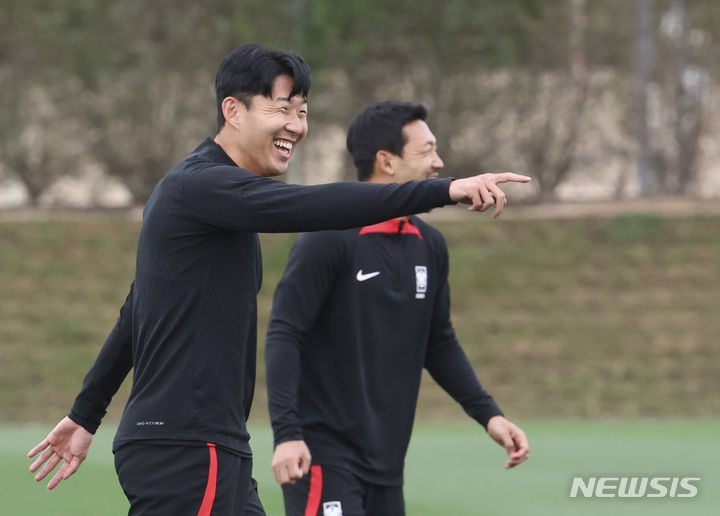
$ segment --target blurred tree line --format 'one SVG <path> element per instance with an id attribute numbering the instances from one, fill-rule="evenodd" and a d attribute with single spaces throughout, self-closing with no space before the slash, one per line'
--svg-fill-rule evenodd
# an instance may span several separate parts
<path id="1" fill-rule="evenodd" d="M 205 136 L 215 135 L 214 73 L 221 59 L 236 46 L 253 40 L 273 47 L 293 49 L 305 57 L 313 71 L 310 139 L 322 149 L 312 154 L 306 147 L 292 167 L 290 181 L 312 181 L 317 167 L 324 166 L 323 142 L 343 143 L 342 133 L 356 113 L 371 102 L 393 98 L 420 100 L 432 107 L 430 123 L 437 136 L 449 172 L 457 177 L 483 170 L 517 170 L 536 177 L 537 199 L 551 199 L 573 170 L 587 169 L 603 175 L 614 162 L 616 190 L 620 195 L 635 176 L 642 194 L 696 192 L 704 138 L 711 138 L 720 63 L 716 57 L 720 35 L 720 10 L 714 0 L 443 0 L 352 1 L 320 0 L 156 0 L 148 3 L 123 0 L 3 0 L 0 19 L 0 174 L 22 181 L 33 202 L 56 179 L 94 163 L 124 182 L 141 204 L 161 176 Z M 344 160 L 345 179 L 353 176 L 348 158 Z"/>

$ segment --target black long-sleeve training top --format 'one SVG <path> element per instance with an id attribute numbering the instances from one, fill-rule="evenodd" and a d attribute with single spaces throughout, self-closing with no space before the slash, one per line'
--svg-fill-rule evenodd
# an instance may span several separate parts
<path id="1" fill-rule="evenodd" d="M 85 379 L 69 415 L 71 419 L 94 433 L 111 399 L 130 370 L 134 368 L 132 389 L 115 438 L 114 449 L 130 442 L 142 440 L 190 444 L 212 442 L 238 454 L 250 456 L 246 424 L 254 392 L 256 353 L 256 296 L 262 281 L 261 255 L 257 232 L 291 232 L 353 227 L 452 203 L 447 179 L 396 185 L 375 185 L 353 182 L 314 186 L 289 185 L 239 168 L 218 144 L 207 138 L 197 149 L 167 173 L 154 190 L 146 206 L 138 245 L 135 280 L 117 321 Z"/>
<path id="2" fill-rule="evenodd" d="M 302 234 L 291 251 L 287 268 L 276 290 L 266 343 L 266 357 L 270 412 L 276 443 L 305 439 L 315 464 L 341 466 L 373 484 L 401 485 L 404 460 L 411 433 L 423 366 L 472 418 L 485 426 L 491 417 L 503 414 L 491 396 L 485 391 L 457 340 L 451 323 L 447 248 L 441 233 L 415 216 L 356 229 Z"/>

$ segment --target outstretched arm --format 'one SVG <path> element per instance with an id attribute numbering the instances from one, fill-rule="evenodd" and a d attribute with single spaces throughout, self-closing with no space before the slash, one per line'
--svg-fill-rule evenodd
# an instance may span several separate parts
<path id="1" fill-rule="evenodd" d="M 495 205 L 494 217 L 499 216 L 506 203 L 506 197 L 497 185 L 506 182 L 528 182 L 532 178 L 514 173 L 484 174 L 463 179 L 437 178 L 402 183 L 380 184 L 365 182 L 344 182 L 307 186 L 288 184 L 232 166 L 219 165 L 209 168 L 205 174 L 190 174 L 183 177 L 182 190 L 186 199 L 188 212 L 199 221 L 214 226 L 244 231 L 263 232 L 297 232 L 352 228 L 380 222 L 395 217 L 424 212 L 434 208 L 459 202 L 468 204 L 471 211 L 483 211 Z"/>

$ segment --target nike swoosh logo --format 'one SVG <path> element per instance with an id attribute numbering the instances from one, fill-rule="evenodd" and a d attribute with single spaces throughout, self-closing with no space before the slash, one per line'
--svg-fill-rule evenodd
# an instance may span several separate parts
<path id="1" fill-rule="evenodd" d="M 356 275 L 356 279 L 360 282 L 362 282 L 377 276 L 381 273 L 378 271 L 370 273 L 364 274 L 361 268 Z"/>

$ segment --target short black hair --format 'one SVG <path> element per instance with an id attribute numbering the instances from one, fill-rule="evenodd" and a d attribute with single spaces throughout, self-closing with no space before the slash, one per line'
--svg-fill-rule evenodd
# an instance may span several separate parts
<path id="1" fill-rule="evenodd" d="M 230 96 L 235 97 L 249 107 L 253 96 L 260 94 L 266 97 L 271 97 L 274 80 L 280 75 L 288 75 L 294 80 L 290 97 L 300 94 L 307 98 L 311 83 L 309 67 L 302 57 L 290 51 L 275 50 L 256 44 L 246 44 L 236 49 L 223 60 L 216 75 L 215 87 L 216 91 L 218 132 L 223 126 L 225 121 L 222 111 L 222 100 Z"/>
<path id="2" fill-rule="evenodd" d="M 391 101 L 385 101 L 370 106 L 360 113 L 354 120 L 350 126 L 346 140 L 347 148 L 351 155 L 357 171 L 359 181 L 366 181 L 372 174 L 377 151 L 384 150 L 402 157 L 402 149 L 408 141 L 402 131 L 405 125 L 416 120 L 426 121 L 429 113 L 428 108 L 423 104 L 415 102 Z"/>

